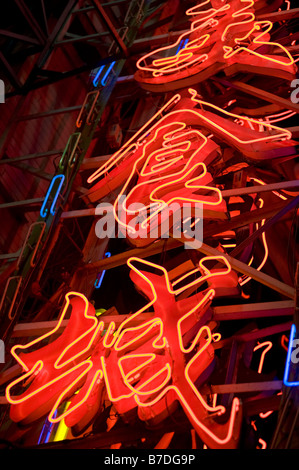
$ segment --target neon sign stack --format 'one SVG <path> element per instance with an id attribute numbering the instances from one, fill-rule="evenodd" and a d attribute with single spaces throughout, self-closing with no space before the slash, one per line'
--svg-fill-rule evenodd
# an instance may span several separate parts
<path id="1" fill-rule="evenodd" d="M 25 373 L 6 388 L 6 397 L 11 405 L 10 416 L 13 421 L 27 425 L 47 415 L 50 423 L 57 423 L 64 419 L 67 426 L 81 434 L 104 408 L 104 401 L 109 400 L 124 421 L 132 410 L 137 410 L 139 420 L 159 424 L 180 406 L 205 446 L 212 448 L 238 448 L 242 418 L 242 403 L 236 396 L 229 407 L 207 403 L 200 390 L 215 368 L 215 345 L 221 338 L 212 319 L 210 308 L 215 297 L 243 296 L 242 287 L 251 277 L 239 277 L 226 258 L 227 247 L 236 246 L 234 233 L 224 234 L 226 242 L 218 245 L 219 256 L 202 257 L 193 268 L 170 279 L 169 272 L 162 266 L 137 257 L 130 258 L 127 263 L 131 270 L 130 276 L 137 290 L 148 299 L 146 305 L 117 325 L 96 317 L 94 308 L 85 296 L 77 292 L 67 293 L 65 305 L 54 330 L 27 344 L 14 346 L 11 352 Z M 231 199 L 223 196 L 224 189 L 221 183 L 215 182 L 224 147 L 232 150 L 225 162 L 226 166 L 258 164 L 270 169 L 274 161 L 282 161 L 295 157 L 297 144 L 290 131 L 276 126 L 268 120 L 262 121 L 228 111 L 202 99 L 195 88 L 189 88 L 223 69 L 228 74 L 246 70 L 266 75 L 275 69 L 277 75 L 284 78 L 293 76 L 296 70 L 295 62 L 286 48 L 270 40 L 271 21 L 256 21 L 256 2 L 243 0 L 203 2 L 185 13 L 192 18 L 190 31 L 181 35 L 175 43 L 147 54 L 137 62 L 136 80 L 147 90 L 167 91 L 185 87 L 184 93 L 178 92 L 131 138 L 99 169 L 89 177 L 88 183 L 95 183 L 86 196 L 92 202 L 100 201 L 111 191 L 120 188 L 114 204 L 114 218 L 124 231 L 129 242 L 139 248 L 156 241 L 163 236 L 161 228 L 164 215 L 174 201 L 181 208 L 187 202 L 195 213 L 198 206 L 202 207 L 204 221 L 217 221 L 227 219 Z M 128 206 L 141 203 L 146 207 L 140 224 L 142 236 L 136 237 L 131 223 L 135 216 Z M 53 342 L 43 347 L 44 340 L 51 339 L 58 330 L 69 308 L 71 316 L 65 331 Z M 255 347 L 254 352 L 267 343 L 257 372 L 262 370 L 265 355 L 273 345 L 266 342 Z M 28 388 L 18 397 L 12 391 L 24 381 Z M 257 269 L 262 270 L 268 256 L 268 247 L 264 236 L 264 258 Z M 227 413 L 228 419 L 221 425 L 215 418 Z M 68 406 L 60 415 L 57 410 L 67 402 Z M 247 183 L 253 180 L 264 185 L 260 179 L 249 177 Z M 156 58 L 157 54 L 166 52 L 168 57 Z M 258 207 L 263 208 L 264 201 L 260 197 Z M 260 444 L 264 449 L 267 443 L 260 439 Z M 280 198 L 287 199 L 278 192 L 273 192 Z M 155 234 L 148 227 L 159 229 Z"/>

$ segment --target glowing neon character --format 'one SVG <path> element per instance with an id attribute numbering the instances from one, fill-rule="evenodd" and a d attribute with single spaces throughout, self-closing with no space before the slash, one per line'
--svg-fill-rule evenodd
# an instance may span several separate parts
<path id="1" fill-rule="evenodd" d="M 93 187 L 89 190 L 86 197 L 93 202 L 100 200 L 113 190 L 124 184 L 131 175 L 134 164 L 136 172 L 141 170 L 147 159 L 158 160 L 152 171 L 160 168 L 166 172 L 168 166 L 178 165 L 183 161 L 187 162 L 187 157 L 192 158 L 190 162 L 204 163 L 209 166 L 219 155 L 220 147 L 214 143 L 211 134 L 217 136 L 221 141 L 240 152 L 240 160 L 259 161 L 263 162 L 277 158 L 296 154 L 296 142 L 292 140 L 292 134 L 289 130 L 277 127 L 270 122 L 263 122 L 263 131 L 260 130 L 261 123 L 259 120 L 239 115 L 218 107 L 201 99 L 195 90 L 190 87 L 187 97 L 183 97 L 179 94 L 174 95 L 159 111 L 106 162 L 87 179 L 88 183 L 95 183 Z M 187 131 L 189 127 L 197 129 L 189 133 L 189 137 L 193 136 L 201 146 L 203 152 L 192 154 L 192 143 L 185 143 L 184 152 L 184 157 L 177 154 L 169 155 L 165 163 L 159 161 L 159 151 L 167 154 L 167 145 L 175 151 L 175 144 L 180 142 L 179 135 Z M 175 139 L 171 145 L 171 130 L 173 130 Z M 154 136 L 158 136 L 158 142 L 154 142 Z M 207 139 L 203 137 L 209 131 Z M 149 145 L 152 140 L 153 145 Z M 163 139 L 163 130 L 165 135 Z"/>
<path id="2" fill-rule="evenodd" d="M 273 26 L 272 22 L 267 20 L 257 21 L 255 14 L 256 2 L 252 0 L 232 0 L 217 2 L 207 0 L 186 11 L 186 15 L 192 18 L 190 30 L 180 35 L 174 44 L 157 49 L 145 55 L 137 61 L 137 71 L 134 77 L 143 87 L 152 91 L 165 91 L 195 84 L 206 79 L 225 68 L 227 74 L 239 71 L 252 71 L 256 73 L 270 75 L 275 71 L 275 75 L 288 79 L 296 74 L 296 66 L 293 58 L 287 49 L 279 43 L 271 42 L 270 32 Z M 178 45 L 188 39 L 186 46 L 177 53 Z M 267 47 L 266 52 L 260 52 L 261 46 Z M 273 52 L 275 48 L 277 52 Z"/>
<path id="3" fill-rule="evenodd" d="M 149 301 L 142 309 L 125 319 L 118 328 L 111 321 L 103 337 L 104 321 L 98 322 L 94 315 L 94 311 L 82 294 L 68 294 L 67 303 L 55 329 L 26 345 L 15 345 L 11 353 L 23 367 L 25 374 L 7 386 L 6 395 L 11 405 L 11 417 L 14 421 L 28 424 L 49 412 L 49 422 L 58 422 L 65 418 L 66 425 L 84 427 L 101 407 L 104 389 L 115 406 L 124 403 L 123 412 L 135 406 L 145 411 L 150 407 L 163 413 L 163 401 L 166 395 L 172 395 L 171 401 L 179 400 L 194 428 L 209 447 L 237 447 L 241 416 L 238 399 L 234 399 L 229 421 L 221 426 L 214 421 L 211 413 L 223 414 L 226 410 L 223 406 L 210 407 L 204 400 L 194 383 L 213 361 L 213 343 L 217 337 L 205 323 L 204 314 L 215 294 L 218 284 L 223 285 L 231 270 L 225 259 L 220 256 L 203 258 L 195 269 L 180 277 L 171 283 L 165 268 L 137 258 L 132 258 L 127 262 L 133 271 L 131 275 L 136 286 L 148 297 Z M 31 353 L 16 354 L 17 349 L 25 350 L 35 345 L 57 331 L 70 304 L 73 313 L 64 333 L 52 343 Z M 183 301 L 176 301 L 175 296 L 194 286 L 200 286 L 206 281 L 210 284 L 208 288 Z M 154 311 L 153 318 L 137 326 L 131 326 L 140 314 L 148 310 L 153 305 Z M 11 395 L 11 389 L 26 379 L 29 384 L 28 389 L 18 397 Z M 136 263 L 159 270 L 163 276 L 138 270 Z M 211 270 L 206 267 L 210 260 L 224 262 L 225 268 Z M 70 404 L 58 417 L 56 413 L 62 403 L 71 397 Z M 233 284 L 230 279 L 227 284 L 230 290 Z M 194 280 L 194 272 L 202 274 Z M 188 277 L 192 276 L 192 281 L 186 284 Z M 190 337 L 190 331 L 196 327 Z"/>
<path id="4" fill-rule="evenodd" d="M 298 344 L 299 346 L 299 340 L 295 339 L 296 335 L 296 327 L 294 323 L 291 328 L 288 349 L 284 374 L 283 382 L 285 386 L 291 387 L 299 385 L 299 380 L 297 380 L 298 374 L 296 374 L 297 366 L 299 360 L 298 355 L 299 349 Z M 293 375 L 293 378 L 290 376 Z"/>
<path id="5" fill-rule="evenodd" d="M 163 272 L 162 277 L 140 271 L 131 262 L 135 259 L 128 261 L 134 272 L 131 276 L 135 283 L 147 297 L 154 294 L 156 300 L 154 304 L 155 316 L 163 319 L 163 333 L 170 351 L 172 362 L 172 380 L 154 399 L 150 400 L 138 391 L 138 387 L 134 388 L 137 393 L 136 399 L 139 406 L 139 416 L 145 415 L 145 419 L 161 412 L 168 402 L 168 392 L 171 396 L 170 403 L 174 400 L 176 395 L 194 428 L 210 448 L 221 447 L 236 447 L 240 415 L 238 411 L 239 403 L 235 398 L 232 407 L 230 421 L 224 426 L 220 426 L 208 417 L 210 413 L 224 413 L 224 408 L 220 406 L 212 407 L 208 406 L 194 384 L 193 369 L 200 360 L 202 355 L 209 354 L 208 350 L 213 336 L 212 332 L 205 326 L 199 327 L 192 338 L 185 338 L 183 333 L 184 323 L 191 321 L 198 308 L 208 302 L 208 305 L 215 294 L 214 288 L 219 282 L 219 277 L 222 277 L 222 285 L 230 271 L 230 267 L 226 262 L 221 256 L 216 259 L 224 261 L 225 268 L 212 272 L 206 267 L 206 263 L 213 258 L 205 258 L 201 260 L 200 265 L 203 276 L 179 288 L 180 284 L 195 272 L 190 272 L 170 283 L 167 272 L 163 267 L 158 268 Z M 199 302 L 191 307 L 190 299 L 185 299 L 185 310 L 174 302 L 174 297 L 192 285 L 200 284 L 206 279 L 210 284 L 209 288 L 199 294 L 197 298 Z M 169 306 L 172 313 L 170 316 L 165 308 L 166 302 Z M 192 358 L 186 361 L 185 354 L 193 353 Z M 143 261 L 144 265 L 155 266 L 151 263 Z M 167 393 L 167 401 L 164 399 Z M 207 429 L 205 424 L 209 423 Z"/>

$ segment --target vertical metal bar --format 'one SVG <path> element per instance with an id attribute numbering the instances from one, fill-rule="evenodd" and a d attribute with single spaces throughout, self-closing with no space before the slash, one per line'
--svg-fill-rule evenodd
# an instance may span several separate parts
<path id="1" fill-rule="evenodd" d="M 46 223 L 44 222 L 39 221 L 31 224 L 29 228 L 24 242 L 17 262 L 17 267 L 18 269 L 20 265 L 23 257 L 24 252 L 27 246 L 29 246 L 32 251 L 30 255 L 31 255 L 30 266 L 33 267 L 35 266 L 35 260 L 36 254 L 41 242 L 42 237 L 44 233 L 46 227 Z M 33 232 L 33 228 L 40 226 L 40 231 L 35 247 L 32 247 L 28 242 Z"/>

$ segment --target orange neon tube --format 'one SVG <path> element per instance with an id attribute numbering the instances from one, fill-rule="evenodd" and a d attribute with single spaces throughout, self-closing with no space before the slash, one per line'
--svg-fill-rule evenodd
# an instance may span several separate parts
<path id="1" fill-rule="evenodd" d="M 122 203 L 122 207 L 128 213 L 135 213 L 135 209 L 130 211 L 124 204 L 131 197 L 132 193 L 139 193 L 142 187 L 151 184 L 157 183 L 148 195 L 149 203 L 145 206 L 145 210 L 156 204 L 157 209 L 140 224 L 142 228 L 146 227 L 151 219 L 174 201 L 179 200 L 180 202 L 201 203 L 209 205 L 217 205 L 221 203 L 222 199 L 221 191 L 218 188 L 194 183 L 206 177 L 207 171 L 205 163 L 193 163 L 199 153 L 208 140 L 204 135 L 197 131 L 191 130 L 177 136 L 181 139 L 190 136 L 198 135 L 202 142 L 180 170 L 173 174 L 159 175 L 155 178 L 138 183 L 126 196 L 126 200 Z M 176 130 L 164 134 L 165 141 L 163 145 L 165 149 L 161 155 L 161 150 L 155 151 L 146 158 L 147 149 L 156 139 L 159 132 L 165 128 L 169 128 L 169 124 L 156 129 L 151 139 L 144 145 L 142 155 L 135 162 L 125 184 L 119 194 L 114 205 L 114 217 L 121 226 L 125 227 L 129 233 L 133 230 L 128 224 L 119 219 L 118 214 L 119 202 L 125 193 L 141 162 L 145 159 L 145 163 L 139 173 L 141 177 L 147 176 L 154 173 L 168 168 L 182 158 L 180 152 L 189 150 L 191 143 L 190 141 L 180 142 L 181 147 L 177 147 L 176 143 L 172 144 L 171 148 L 167 147 L 168 140 L 168 136 L 185 128 L 185 123 L 173 121 L 171 124 Z M 215 199 L 208 199 L 198 196 L 190 198 L 181 196 L 174 196 L 166 202 L 161 198 L 154 195 L 162 189 L 164 190 L 176 184 L 185 181 L 184 188 L 193 189 L 203 189 L 213 191 L 216 195 Z M 146 171 L 149 160 L 158 158 L 158 165 L 153 165 L 150 172 Z M 178 156 L 160 163 L 159 159 L 167 157 L 169 153 L 171 156 L 174 151 L 179 152 Z M 198 168 L 202 169 L 200 175 L 193 178 L 187 178 Z M 183 110 L 170 112 L 167 116 L 168 118 L 184 111 Z M 184 110 L 189 112 L 197 114 L 193 110 Z M 164 183 L 157 184 L 164 180 L 169 180 Z M 187 144 L 184 149 L 181 148 L 183 144 Z"/>
<path id="2" fill-rule="evenodd" d="M 124 157 L 124 155 L 131 151 L 135 151 L 141 144 L 146 137 L 147 133 L 146 128 L 153 123 L 155 123 L 155 121 L 167 108 L 173 104 L 177 103 L 180 99 L 180 95 L 176 94 L 160 109 L 155 114 L 147 123 L 143 125 L 139 131 L 130 138 L 110 159 L 88 178 L 87 182 L 91 183 L 102 176 L 107 172 Z M 134 139 L 138 139 L 137 142 L 133 143 Z"/>
<path id="3" fill-rule="evenodd" d="M 255 346 L 254 351 L 255 351 L 265 346 L 266 346 L 261 355 L 261 357 L 258 369 L 258 373 L 261 373 L 263 368 L 264 360 L 266 353 L 272 348 L 273 344 L 271 341 L 266 341 L 262 343 Z"/>
<path id="4" fill-rule="evenodd" d="M 144 72 L 151 73 L 153 77 L 158 77 L 164 74 L 175 73 L 193 65 L 209 60 L 209 53 L 200 51 L 204 48 L 205 44 L 212 46 L 213 35 L 216 34 L 217 39 L 220 34 L 220 40 L 223 44 L 223 60 L 229 59 L 238 53 L 243 52 L 248 54 L 252 54 L 256 57 L 284 66 L 294 65 L 294 59 L 286 48 L 280 44 L 263 40 L 263 38 L 267 39 L 273 26 L 272 21 L 255 21 L 254 0 L 236 0 L 230 4 L 226 4 L 217 9 L 213 8 L 206 10 L 200 11 L 201 8 L 211 2 L 203 2 L 186 11 L 187 15 L 196 17 L 191 24 L 190 30 L 181 34 L 175 43 L 169 46 L 165 46 L 157 49 L 145 55 L 137 61 L 137 68 Z M 265 44 L 273 46 L 278 48 L 287 56 L 285 60 L 258 53 L 253 48 Z M 180 50 L 178 54 L 171 55 L 168 57 L 152 60 L 151 64 L 146 64 L 148 59 L 170 49 L 176 48 L 187 36 L 189 40 L 191 34 L 191 39 L 184 49 Z M 239 37 L 233 37 L 231 30 L 236 31 L 245 28 L 248 30 Z M 250 39 L 250 45 L 247 47 L 242 46 L 242 42 Z M 205 33 L 206 28 L 211 28 L 212 32 Z M 240 46 L 236 49 L 230 45 L 233 41 L 234 46 Z M 266 27 L 264 31 L 261 28 Z M 221 61 L 221 55 L 218 60 Z M 257 34 L 260 30 L 261 34 Z"/>

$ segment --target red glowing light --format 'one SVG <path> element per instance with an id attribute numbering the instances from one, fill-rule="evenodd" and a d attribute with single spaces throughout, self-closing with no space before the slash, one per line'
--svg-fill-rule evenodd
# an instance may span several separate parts
<path id="1" fill-rule="evenodd" d="M 224 257 L 204 257 L 200 262 L 199 269 L 202 274 L 196 281 L 188 279 L 195 271 L 182 275 L 171 284 L 165 268 L 137 258 L 129 258 L 128 265 L 132 268 L 131 276 L 134 283 L 150 300 L 145 306 L 122 322 L 118 328 L 111 321 L 103 337 L 104 322 L 96 319 L 94 310 L 82 294 L 68 293 L 65 307 L 56 326 L 52 331 L 25 345 L 13 346 L 12 353 L 26 373 L 11 383 L 6 390 L 6 396 L 11 405 L 11 418 L 27 424 L 47 410 L 50 422 L 58 422 L 65 418 L 66 422 L 74 424 L 74 417 L 81 418 L 88 403 L 96 407 L 94 394 L 105 386 L 110 400 L 120 409 L 160 407 L 166 394 L 180 401 L 194 428 L 210 447 L 235 447 L 240 423 L 239 400 L 234 398 L 229 421 L 224 425 L 215 424 L 209 413 L 223 414 L 226 410 L 222 405 L 208 405 L 193 382 L 213 361 L 213 342 L 219 340 L 220 335 L 212 332 L 208 325 L 201 326 L 188 346 L 184 344 L 184 334 L 203 315 L 216 293 L 211 287 L 183 301 L 177 301 L 174 297 L 196 283 L 200 286 L 204 281 L 228 275 L 231 269 Z M 70 304 L 73 311 L 65 331 L 56 341 L 33 352 L 24 352 L 56 333 Z M 152 319 L 133 327 L 130 322 L 150 308 L 154 307 L 155 313 Z M 11 395 L 11 389 L 25 379 L 31 383 L 28 388 L 19 398 Z M 59 406 L 80 388 L 80 392 L 71 400 L 71 404 L 60 416 L 54 415 Z M 225 268 L 208 270 L 205 264 L 212 259 L 224 263 Z M 136 267 L 138 263 L 159 271 L 161 275 L 141 271 Z M 185 354 L 196 351 L 192 358 L 185 362 Z M 16 353 L 20 349 L 24 351 L 20 355 Z M 184 287 L 175 287 L 184 283 Z M 37 403 L 41 403 L 41 408 L 37 407 Z M 112 353 L 107 355 L 108 348 Z"/>
<path id="2" fill-rule="evenodd" d="M 255 5 L 253 0 L 233 0 L 214 9 L 210 1 L 205 1 L 186 11 L 187 15 L 195 18 L 191 23 L 190 30 L 180 35 L 176 42 L 170 45 L 159 48 L 146 54 L 137 61 L 137 68 L 136 79 L 144 84 L 161 84 L 189 78 L 189 86 L 192 82 L 189 76 L 196 75 L 198 82 L 203 71 L 209 72 L 210 67 L 214 74 L 213 65 L 218 64 L 219 69 L 235 64 L 245 69 L 250 66 L 255 68 L 260 73 L 266 73 L 265 68 L 273 68 L 293 74 L 296 70 L 293 58 L 286 47 L 270 41 L 270 32 L 273 26 L 272 22 L 267 20 L 257 21 L 255 15 Z M 275 54 L 264 54 L 259 51 L 261 47 L 267 45 L 279 51 Z M 177 53 L 178 44 L 188 39 L 187 45 Z M 208 4 L 212 8 L 207 8 Z"/>

